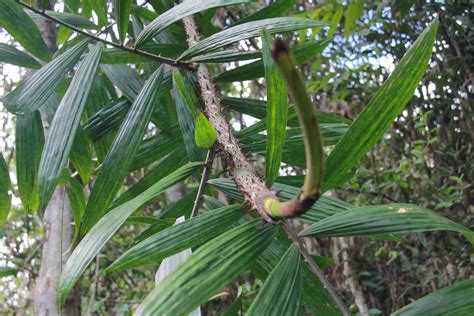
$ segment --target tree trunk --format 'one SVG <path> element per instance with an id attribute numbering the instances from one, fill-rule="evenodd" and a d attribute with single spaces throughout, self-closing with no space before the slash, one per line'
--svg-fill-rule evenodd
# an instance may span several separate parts
<path id="1" fill-rule="evenodd" d="M 57 298 L 58 284 L 63 265 L 69 255 L 68 250 L 72 239 L 73 233 L 71 222 L 71 207 L 64 187 L 57 187 L 44 214 L 43 221 L 45 232 L 44 242 L 42 251 L 41 266 L 33 293 L 34 307 L 35 315 L 46 316 L 61 315 L 61 310 Z M 71 307 L 71 302 L 65 306 L 64 310 L 66 315 L 77 315 L 77 313 L 70 313 L 77 310 L 73 299 Z"/>

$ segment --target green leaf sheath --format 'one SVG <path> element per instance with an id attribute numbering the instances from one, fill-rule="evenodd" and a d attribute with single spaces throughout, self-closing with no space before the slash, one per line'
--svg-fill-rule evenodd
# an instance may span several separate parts
<path id="1" fill-rule="evenodd" d="M 167 176 L 163 178 L 145 191 L 131 200 L 114 208 L 98 221 L 96 225 L 90 230 L 76 247 L 64 266 L 59 283 L 58 300 L 63 304 L 77 281 L 93 259 L 107 242 L 123 224 L 127 219 L 131 215 L 139 208 L 164 191 L 171 186 L 189 177 L 198 167 L 202 166 L 202 163 L 189 163 Z"/>
<path id="2" fill-rule="evenodd" d="M 46 138 L 39 169 L 39 181 L 40 203 L 41 207 L 45 208 L 58 182 L 61 173 L 66 164 L 81 118 L 88 97 L 95 77 L 97 73 L 100 58 L 103 47 L 102 43 L 92 46 L 90 51 L 81 62 L 70 84 L 55 113 L 48 136 Z"/>
<path id="3" fill-rule="evenodd" d="M 344 212 L 339 213 L 315 223 L 303 230 L 300 234 L 302 236 L 310 236 L 326 237 L 331 236 L 335 237 L 350 236 L 372 236 L 378 234 L 405 233 L 439 230 L 446 230 L 455 231 L 461 233 L 472 243 L 474 243 L 474 232 L 465 227 L 450 220 L 434 212 L 412 204 L 390 204 L 386 205 L 368 206 L 350 209 Z"/>
<path id="4" fill-rule="evenodd" d="M 37 71 L 30 77 L 23 81 L 17 88 L 7 95 L 0 99 L 9 112 L 16 114 L 26 114 L 42 107 L 54 93 L 61 83 L 69 70 L 76 64 L 89 42 L 87 40 L 79 43 L 65 51 L 50 62 Z"/>
<path id="5" fill-rule="evenodd" d="M 16 138 L 16 161 L 17 181 L 22 205 L 26 212 L 31 213 L 37 210 L 39 206 L 39 197 L 38 176 L 39 168 L 44 142 L 43 126 L 39 111 L 35 111 L 30 113 L 16 116 L 15 136 Z"/>
<path id="6" fill-rule="evenodd" d="M 285 82 L 273 60 L 271 52 L 272 40 L 270 34 L 265 30 L 262 31 L 263 53 L 263 58 L 265 73 L 265 81 L 267 96 L 267 110 L 266 123 L 267 131 L 266 154 L 266 179 L 267 185 L 271 185 L 278 175 L 282 157 L 283 146 L 285 141 L 288 112 L 287 92 Z"/>
<path id="7" fill-rule="evenodd" d="M 0 154 L 0 225 L 4 224 L 7 218 L 10 209 L 11 201 L 11 197 L 9 191 L 11 188 L 11 183 L 10 179 L 9 172 L 7 165 L 2 154 Z"/>
<path id="8" fill-rule="evenodd" d="M 45 43 L 37 26 L 28 15 L 24 12 L 22 7 L 13 0 L 0 0 L 0 27 L 4 28 L 4 29 L 30 53 L 44 61 L 49 61 L 51 58 L 51 52 Z"/>
<path id="9" fill-rule="evenodd" d="M 436 20 L 427 27 L 400 61 L 392 73 L 380 89 L 354 121 L 346 133 L 331 152 L 326 161 L 326 168 L 323 191 L 329 190 L 342 184 L 347 178 L 347 173 L 383 135 L 385 131 L 393 121 L 402 111 L 412 96 L 428 65 L 436 36 L 438 21 Z"/>
<path id="10" fill-rule="evenodd" d="M 146 82 L 133 103 L 114 140 L 101 167 L 93 186 L 88 202 L 84 219 L 84 232 L 86 232 L 106 213 L 108 208 L 119 190 L 141 142 L 152 113 L 156 105 L 158 93 L 163 79 L 163 68 L 160 66 Z"/>
<path id="11" fill-rule="evenodd" d="M 175 22 L 180 20 L 185 17 L 208 9 L 242 3 L 250 2 L 253 0 L 205 0 L 201 1 L 186 1 L 173 7 L 162 14 L 145 27 L 143 31 L 138 35 L 135 46 L 139 47 L 150 41 L 168 26 Z"/>
<path id="12" fill-rule="evenodd" d="M 242 40 L 260 36 L 262 30 L 265 29 L 271 34 L 288 32 L 308 28 L 319 26 L 324 26 L 325 24 L 320 22 L 307 19 L 285 17 L 283 18 L 274 18 L 251 22 L 246 23 L 231 27 L 213 35 L 199 42 L 191 47 L 178 58 L 185 60 L 195 56 L 211 52 L 223 47 Z"/>
<path id="13" fill-rule="evenodd" d="M 299 244 L 293 244 L 285 253 L 276 266 L 267 278 L 263 286 L 247 312 L 246 315 L 251 316 L 294 315 L 300 315 L 301 309 L 301 305 L 300 300 L 302 283 L 301 272 L 301 258 Z"/>
<path id="14" fill-rule="evenodd" d="M 128 28 L 131 8 L 133 0 L 115 0 L 114 3 L 115 4 L 117 27 L 118 27 L 120 42 L 124 43 Z"/>
<path id="15" fill-rule="evenodd" d="M 472 315 L 472 311 L 474 310 L 474 279 L 469 279 L 438 290 L 419 299 L 397 311 L 390 315 L 394 316 L 428 315 L 433 316 L 465 316 Z"/>
<path id="16" fill-rule="evenodd" d="M 232 205 L 223 207 L 193 218 L 177 225 L 172 226 L 155 234 L 134 246 L 121 255 L 112 265 L 107 268 L 109 272 L 133 268 L 143 265 L 158 262 L 163 259 L 185 249 L 199 245 L 208 240 L 221 233 L 238 220 L 243 215 L 246 210 L 238 205 Z"/>
<path id="17" fill-rule="evenodd" d="M 276 229 L 272 225 L 262 224 L 260 220 L 256 219 L 239 226 L 217 237 L 200 247 L 181 265 L 158 284 L 150 293 L 140 305 L 135 315 L 186 315 L 205 301 L 223 287 L 245 269 L 249 263 L 259 256 L 268 246 L 273 238 Z"/>

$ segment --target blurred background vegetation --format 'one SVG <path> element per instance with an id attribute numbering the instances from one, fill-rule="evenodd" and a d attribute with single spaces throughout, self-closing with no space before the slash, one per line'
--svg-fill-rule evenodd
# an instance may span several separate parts
<path id="1" fill-rule="evenodd" d="M 474 63 L 474 30 L 472 26 L 473 8 L 471 1 L 421 1 L 417 0 L 353 1 L 298 1 L 287 14 L 328 22 L 330 29 L 319 33 L 320 38 L 329 35 L 332 39 L 321 55 L 302 66 L 315 105 L 323 110 L 337 113 L 351 119 L 357 116 L 378 89 L 411 44 L 434 16 L 439 16 L 440 25 L 430 66 L 411 101 L 383 138 L 360 163 L 349 183 L 332 193 L 357 206 L 394 202 L 412 203 L 432 209 L 472 229 L 473 225 L 474 198 L 473 111 L 472 95 Z M 353 313 L 366 309 L 370 314 L 387 314 L 437 289 L 472 277 L 474 255 L 468 243 L 459 235 L 445 232 L 432 233 L 407 236 L 407 242 L 400 243 L 364 238 L 325 238 L 307 242 L 311 249 L 320 255 L 332 258 L 333 264 L 326 270 Z M 38 272 L 41 243 L 43 239 L 41 221 L 36 215 L 24 215 L 17 197 L 15 209 L 6 225 L 0 228 L 0 266 L 7 267 L 0 270 L 0 309 L 0 314 L 27 313 L 31 310 L 31 287 Z M 128 314 L 142 299 L 153 283 L 156 266 L 131 270 L 109 276 L 98 274 L 95 264 L 106 267 L 133 242 L 148 226 L 130 222 L 113 239 L 85 274 L 82 282 L 83 312 Z M 211 10 L 200 15 L 199 25 L 204 35 L 225 27 L 266 5 L 270 1 L 261 1 L 255 4 Z M 261 283 L 252 274 L 245 274 L 202 308 L 204 314 L 217 314 L 229 306 L 237 297 L 237 282 L 243 287 L 243 304 L 253 298 Z M 0 105 L 0 150 L 14 171 L 14 118 Z M 265 93 L 261 81 L 246 81 L 239 84 L 219 83 L 221 91 L 230 91 L 229 95 L 262 98 Z M 0 85 L 4 95 L 25 73 L 24 69 L 0 63 Z M 150 214 L 173 206 L 174 201 L 195 188 L 179 185 L 147 209 Z M 236 115 L 229 110 L 228 115 L 237 129 L 250 124 L 249 117 Z M 172 1 L 151 1 L 146 5 L 158 11 L 170 6 Z M 141 170 L 127 180 L 130 185 L 136 182 L 147 170 Z M 239 44 L 245 49 L 261 44 L 253 40 Z M 12 39 L 0 30 L 1 43 L 12 43 Z M 282 174 L 302 171 L 282 168 Z M 225 66 L 229 69 L 239 66 L 232 63 Z M 225 69 L 212 68 L 216 74 Z M 78 1 L 64 0 L 66 4 Z M 295 44 L 295 38 L 286 38 Z M 66 31 L 59 29 L 59 36 Z"/>

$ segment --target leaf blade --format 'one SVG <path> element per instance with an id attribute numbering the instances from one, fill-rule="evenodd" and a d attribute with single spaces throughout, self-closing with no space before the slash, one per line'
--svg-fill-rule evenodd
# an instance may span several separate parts
<path id="1" fill-rule="evenodd" d="M 120 187 L 134 156 L 138 149 L 146 129 L 157 100 L 158 92 L 163 79 L 163 68 L 160 66 L 146 82 L 133 103 L 116 136 L 112 144 L 102 165 L 95 181 L 87 204 L 86 213 L 84 217 L 84 231 L 86 232 L 106 213 L 109 206 Z"/>
<path id="2" fill-rule="evenodd" d="M 119 31 L 119 36 L 121 43 L 124 43 L 126 35 L 128 30 L 129 18 L 132 4 L 133 0 L 115 0 L 116 17 L 118 29 Z"/>
<path id="3" fill-rule="evenodd" d="M 404 56 L 380 89 L 352 124 L 349 129 L 339 141 L 326 160 L 325 175 L 323 192 L 340 185 L 347 177 L 347 173 L 383 135 L 386 129 L 403 109 L 413 94 L 427 67 L 432 51 L 438 24 L 436 19 L 423 32 Z"/>
<path id="4" fill-rule="evenodd" d="M 253 0 L 207 0 L 196 2 L 186 1 L 168 10 L 159 16 L 149 24 L 145 28 L 138 36 L 136 42 L 136 46 L 138 47 L 148 42 L 162 31 L 168 26 L 177 21 L 187 16 L 212 8 L 235 4 L 250 2 Z"/>
<path id="5" fill-rule="evenodd" d="M 3 156 L 3 154 L 0 154 L 0 225 L 4 224 L 7 218 L 10 209 L 11 201 L 11 197 L 8 192 L 11 187 L 11 183 L 8 168 Z"/>
<path id="6" fill-rule="evenodd" d="M 271 184 L 278 176 L 282 157 L 283 147 L 285 141 L 288 112 L 287 91 L 285 82 L 272 58 L 271 50 L 272 42 L 270 34 L 265 30 L 262 31 L 263 53 L 263 60 L 265 72 L 265 77 L 267 96 L 267 111 L 266 122 L 267 128 L 266 159 L 266 180 L 267 184 Z"/>
<path id="7" fill-rule="evenodd" d="M 50 131 L 45 141 L 39 168 L 39 181 L 40 203 L 42 207 L 46 206 L 56 186 L 62 171 L 66 164 L 81 117 L 94 79 L 96 75 L 103 46 L 101 43 L 93 47 L 80 64 L 78 69 L 70 84 L 68 89 L 57 109 L 52 122 Z"/>

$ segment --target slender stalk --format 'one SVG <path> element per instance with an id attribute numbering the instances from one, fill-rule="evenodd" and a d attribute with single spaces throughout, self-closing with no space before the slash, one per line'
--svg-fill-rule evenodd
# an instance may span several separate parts
<path id="1" fill-rule="evenodd" d="M 283 220 L 280 223 L 281 226 L 290 239 L 296 242 L 300 245 L 300 251 L 311 270 L 321 282 L 326 289 L 333 300 L 339 309 L 343 316 L 350 316 L 342 300 L 337 293 L 335 289 L 327 279 L 312 257 L 309 253 L 299 237 L 294 233 L 291 227 L 287 221 Z"/>
<path id="2" fill-rule="evenodd" d="M 204 190 L 212 167 L 213 159 L 214 161 L 215 152 L 214 147 L 212 147 L 208 150 L 205 163 L 202 176 L 200 182 L 199 186 L 194 203 L 192 211 L 190 217 L 191 218 L 195 217 L 197 215 Z"/>
<path id="3" fill-rule="evenodd" d="M 192 70 L 193 66 L 185 62 L 177 61 L 173 59 L 155 55 L 146 51 L 135 49 L 130 48 L 121 44 L 116 43 L 106 40 L 82 30 L 51 16 L 46 13 L 20 1 L 16 2 L 30 10 L 50 20 L 66 27 L 73 31 L 88 37 L 94 40 L 127 52 L 138 55 L 150 58 L 151 59 L 160 62 L 185 69 Z"/>

